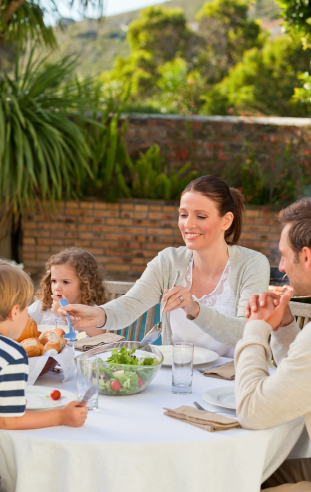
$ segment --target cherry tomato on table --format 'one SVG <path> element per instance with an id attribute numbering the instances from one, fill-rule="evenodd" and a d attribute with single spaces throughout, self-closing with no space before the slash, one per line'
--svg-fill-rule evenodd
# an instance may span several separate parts
<path id="1" fill-rule="evenodd" d="M 56 390 L 53 390 L 50 394 L 50 395 L 53 400 L 57 400 L 61 398 L 61 394 L 60 391 Z"/>
<path id="2" fill-rule="evenodd" d="M 110 385 L 112 390 L 117 392 L 118 391 L 119 391 L 121 387 L 121 383 L 117 380 L 113 380 Z"/>

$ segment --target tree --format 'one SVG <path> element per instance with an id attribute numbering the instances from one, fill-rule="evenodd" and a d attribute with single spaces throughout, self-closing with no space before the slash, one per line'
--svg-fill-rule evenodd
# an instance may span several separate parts
<path id="1" fill-rule="evenodd" d="M 249 3 L 243 0 L 214 0 L 213 2 L 205 4 L 197 15 L 201 35 L 204 40 L 204 48 L 201 50 L 198 62 L 201 72 L 205 73 L 207 80 L 211 83 L 219 82 L 223 77 L 227 75 L 231 67 L 242 59 L 244 51 L 254 47 L 262 47 L 267 35 L 262 31 L 259 21 L 248 19 L 248 13 Z"/>
<path id="2" fill-rule="evenodd" d="M 302 102 L 298 103 L 292 99 L 295 88 L 299 82 L 299 75 L 309 63 L 310 57 L 310 50 L 303 50 L 299 38 L 292 38 L 284 36 L 268 41 L 263 49 L 254 48 L 245 52 L 243 60 L 233 67 L 226 78 L 212 88 L 206 95 L 206 103 L 202 109 L 201 114 L 258 114 L 288 116 L 308 116 L 310 112 L 309 106 Z"/>
<path id="3" fill-rule="evenodd" d="M 156 91 L 156 82 L 160 77 L 158 67 L 173 60 L 177 56 L 184 58 L 191 65 L 198 49 L 199 42 L 199 38 L 187 25 L 186 19 L 181 9 L 167 9 L 158 6 L 147 8 L 142 11 L 139 18 L 131 23 L 128 30 L 127 37 L 131 48 L 131 52 L 128 59 L 118 57 L 115 62 L 113 70 L 105 74 L 104 78 L 106 81 L 113 80 L 121 80 L 126 85 L 131 77 L 132 81 L 132 93 L 138 96 L 143 94 L 146 98 L 151 95 Z"/>
<path id="4" fill-rule="evenodd" d="M 46 25 L 44 18 L 45 13 L 49 12 L 55 16 L 59 16 L 58 10 L 54 0 L 47 0 L 44 8 L 42 0 L 2 0 L 0 3 L 0 46 L 4 40 L 15 41 L 20 44 L 24 45 L 29 39 L 37 43 L 42 43 L 47 46 L 52 47 L 56 46 L 56 40 L 52 28 Z M 77 0 L 82 9 L 86 9 L 88 5 L 97 6 L 99 15 L 102 16 L 103 4 L 103 0 Z M 66 0 L 69 6 L 73 5 L 73 0 Z"/>

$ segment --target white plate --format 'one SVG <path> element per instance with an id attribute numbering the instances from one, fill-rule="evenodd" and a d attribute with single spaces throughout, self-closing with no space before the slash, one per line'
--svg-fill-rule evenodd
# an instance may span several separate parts
<path id="1" fill-rule="evenodd" d="M 202 394 L 203 400 L 214 405 L 225 408 L 236 410 L 235 394 L 235 390 L 234 386 L 229 386 L 227 387 L 220 387 L 212 389 Z"/>
<path id="2" fill-rule="evenodd" d="M 204 348 L 198 347 L 194 347 L 194 362 L 193 360 L 194 365 L 211 362 L 216 360 L 220 356 L 215 352 Z M 159 350 L 163 353 L 164 359 L 163 366 L 172 366 L 172 345 L 161 345 L 163 346 L 158 346 Z"/>
<path id="3" fill-rule="evenodd" d="M 70 402 L 77 400 L 77 396 L 70 392 L 65 390 L 61 390 L 61 398 L 58 400 L 53 400 L 51 397 L 47 398 L 53 390 L 58 389 L 54 387 L 40 386 L 27 386 L 25 390 L 25 394 L 27 402 L 26 407 L 27 410 L 37 410 L 57 408 L 64 406 Z"/>

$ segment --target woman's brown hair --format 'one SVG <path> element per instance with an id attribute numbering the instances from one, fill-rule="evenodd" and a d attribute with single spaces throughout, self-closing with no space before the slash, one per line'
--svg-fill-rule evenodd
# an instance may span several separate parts
<path id="1" fill-rule="evenodd" d="M 233 213 L 234 217 L 233 221 L 229 229 L 225 233 L 225 240 L 229 245 L 233 245 L 237 244 L 240 238 L 242 230 L 242 223 L 244 207 L 244 197 L 240 191 L 234 188 L 229 188 L 225 182 L 218 178 L 210 175 L 206 175 L 198 178 L 188 184 L 182 194 L 183 195 L 188 192 L 196 192 L 201 194 L 214 201 L 218 210 L 220 217 L 222 217 L 229 212 Z"/>
<path id="2" fill-rule="evenodd" d="M 53 256 L 46 262 L 46 272 L 43 276 L 40 283 L 40 287 L 34 299 L 42 301 L 42 312 L 51 308 L 52 304 L 51 271 L 51 267 L 57 265 L 69 265 L 75 272 L 80 282 L 80 287 L 82 295 L 82 303 L 91 306 L 95 304 L 100 305 L 104 304 L 106 300 L 105 274 L 103 269 L 92 254 L 82 249 L 76 248 L 68 248 Z"/>

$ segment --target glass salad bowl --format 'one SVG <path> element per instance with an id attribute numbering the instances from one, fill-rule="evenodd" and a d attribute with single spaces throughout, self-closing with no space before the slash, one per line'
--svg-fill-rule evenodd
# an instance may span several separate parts
<path id="1" fill-rule="evenodd" d="M 157 347 L 152 345 L 148 345 L 142 349 L 138 349 L 139 342 L 133 342 L 124 341 L 106 345 L 92 349 L 85 353 L 78 356 L 77 359 L 92 357 L 97 356 L 99 359 L 99 394 L 118 396 L 135 394 L 144 390 L 154 378 L 160 369 L 164 359 L 163 355 Z M 107 361 L 107 359 L 112 358 L 116 360 L 132 361 L 127 358 L 137 359 L 137 364 L 123 363 Z"/>

